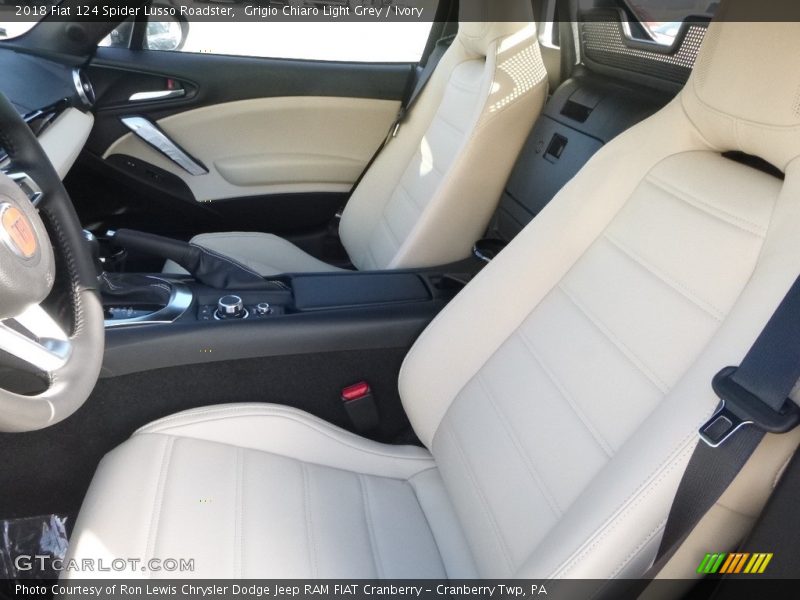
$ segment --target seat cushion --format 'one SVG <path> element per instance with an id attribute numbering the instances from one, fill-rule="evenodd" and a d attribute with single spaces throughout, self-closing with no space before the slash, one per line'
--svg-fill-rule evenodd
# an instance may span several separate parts
<path id="1" fill-rule="evenodd" d="M 285 273 L 314 272 L 327 272 L 343 270 L 315 258 L 288 241 L 275 235 L 255 232 L 223 232 L 197 235 L 190 242 L 229 257 L 243 264 L 263 276 L 272 276 Z M 185 274 L 187 272 L 170 260 L 164 266 L 164 273 Z"/>
<path id="2" fill-rule="evenodd" d="M 77 559 L 152 558 L 195 559 L 195 570 L 185 576 L 208 578 L 348 578 L 469 577 L 476 573 L 431 455 L 423 448 L 388 446 L 360 438 L 295 409 L 272 405 L 242 404 L 198 409 L 163 419 L 139 430 L 131 439 L 105 457 L 100 466 L 71 539 L 70 556 Z M 121 575 L 144 576 L 135 570 Z"/>

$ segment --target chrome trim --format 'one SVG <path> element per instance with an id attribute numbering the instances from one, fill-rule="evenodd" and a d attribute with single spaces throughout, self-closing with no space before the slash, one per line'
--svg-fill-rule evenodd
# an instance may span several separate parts
<path id="1" fill-rule="evenodd" d="M 52 373 L 64 367 L 72 356 L 73 346 L 68 336 L 57 322 L 39 305 L 32 305 L 17 316 L 0 322 L 0 349 L 48 374 Z M 14 321 L 33 337 L 28 336 L 14 328 L 8 326 L 6 321 Z"/>
<path id="2" fill-rule="evenodd" d="M 132 102 L 139 102 L 153 100 L 158 100 L 173 99 L 183 97 L 187 94 L 184 89 L 173 89 L 171 90 L 148 91 L 142 92 L 138 92 L 131 95 L 128 100 Z"/>
<path id="3" fill-rule="evenodd" d="M 485 255 L 480 251 L 476 245 L 472 247 L 472 253 L 476 258 L 489 264 L 492 260 L 493 259 Z"/>
<path id="4" fill-rule="evenodd" d="M 5 174 L 15 182 L 26 195 L 34 206 L 38 204 L 43 196 L 43 192 L 34 179 L 24 172 L 9 172 Z"/>
<path id="5" fill-rule="evenodd" d="M 643 27 L 645 34 L 651 39 L 642 39 L 635 37 L 631 28 L 629 20 L 621 20 L 619 24 L 623 35 L 628 41 L 650 47 L 656 52 L 667 52 L 671 50 L 675 47 L 675 40 L 669 44 L 663 44 L 657 41 L 646 27 Z M 678 39 L 676 35 L 676 40 Z"/>
<path id="6" fill-rule="evenodd" d="M 79 68 L 74 68 L 72 71 L 72 77 L 74 86 L 80 99 L 89 107 L 94 106 L 95 93 L 93 87 L 89 81 L 84 82 L 81 77 L 81 73 Z"/>
<path id="7" fill-rule="evenodd" d="M 184 151 L 152 122 L 143 117 L 130 116 L 121 118 L 122 123 L 136 135 L 162 153 L 179 166 L 192 175 L 196 176 L 208 173 L 207 169 L 198 163 Z"/>
<path id="8" fill-rule="evenodd" d="M 712 448 L 716 448 L 720 446 L 740 429 L 745 426 L 754 424 L 753 420 L 743 419 L 739 417 L 726 408 L 726 404 L 723 399 L 719 407 L 712 416 L 700 429 L 698 433 L 701 440 Z M 731 427 L 716 441 L 708 436 L 706 429 L 721 418 L 727 419 Z"/>
<path id="9" fill-rule="evenodd" d="M 243 308 L 243 314 L 238 317 L 222 317 L 219 313 L 219 309 L 215 310 L 213 314 L 213 318 L 218 321 L 228 321 L 233 322 L 247 319 L 251 316 L 249 311 L 247 308 Z"/>
<path id="10" fill-rule="evenodd" d="M 123 319 L 105 320 L 105 325 L 106 329 L 132 326 L 161 324 L 168 324 L 173 322 L 185 314 L 191 305 L 193 300 L 193 294 L 191 290 L 188 286 L 155 276 L 150 276 L 151 279 L 169 284 L 172 291 L 167 305 L 163 308 L 150 314 L 128 319 Z"/>

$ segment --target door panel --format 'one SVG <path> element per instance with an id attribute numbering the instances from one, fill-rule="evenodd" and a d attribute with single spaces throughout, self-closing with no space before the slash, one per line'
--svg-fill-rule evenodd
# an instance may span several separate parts
<path id="1" fill-rule="evenodd" d="M 329 222 L 355 180 L 381 142 L 395 116 L 415 64 L 341 63 L 257 58 L 186 53 L 99 48 L 88 70 L 97 98 L 95 125 L 83 156 L 70 174 L 76 205 L 84 221 L 99 230 L 134 224 L 163 234 L 188 237 L 197 233 L 222 229 L 260 230 L 303 237 Z M 127 116 L 141 116 L 154 123 L 181 148 L 208 169 L 208 174 L 191 175 L 158 151 L 132 134 L 120 119 Z M 163 92 L 176 89 L 182 92 L 172 97 L 130 101 L 131 96 L 144 92 Z"/>
<path id="2" fill-rule="evenodd" d="M 203 202 L 222 199 L 306 192 L 347 192 L 362 171 L 387 132 L 399 109 L 399 101 L 311 96 L 304 97 L 287 97 L 254 99 L 203 107 L 163 118 L 156 123 L 172 140 L 205 165 L 209 173 L 193 175 L 132 133 L 126 134 L 111 145 L 105 153 L 104 158 L 120 154 L 144 160 L 181 178 L 187 185 L 197 201 Z"/>

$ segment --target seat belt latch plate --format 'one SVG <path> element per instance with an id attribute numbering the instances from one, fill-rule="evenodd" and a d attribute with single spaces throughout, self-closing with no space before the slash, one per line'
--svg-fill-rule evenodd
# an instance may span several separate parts
<path id="1" fill-rule="evenodd" d="M 715 413 L 699 430 L 699 435 L 702 441 L 714 448 L 722 444 L 741 428 L 747 425 L 752 425 L 765 432 L 784 433 L 794 429 L 800 422 L 800 408 L 788 398 L 780 412 L 774 410 L 759 398 L 737 383 L 732 377 L 736 373 L 737 367 L 725 367 L 712 380 L 712 387 L 722 402 Z"/>

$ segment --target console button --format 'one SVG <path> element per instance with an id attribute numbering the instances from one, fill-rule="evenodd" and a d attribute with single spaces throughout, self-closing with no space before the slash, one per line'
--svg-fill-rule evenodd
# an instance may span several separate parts
<path id="1" fill-rule="evenodd" d="M 216 316 L 221 319 L 238 319 L 246 317 L 246 311 L 241 297 L 234 295 L 228 295 L 220 298 L 218 302 Z"/>
<path id="2" fill-rule="evenodd" d="M 263 302 L 256 305 L 256 312 L 259 316 L 263 316 L 271 314 L 272 310 L 269 303 Z"/>

